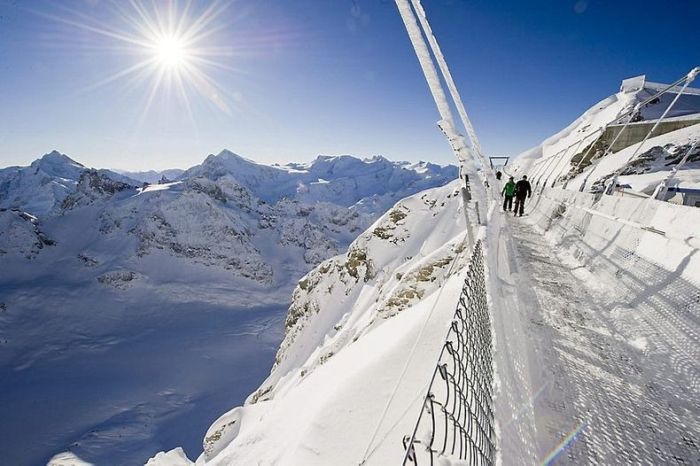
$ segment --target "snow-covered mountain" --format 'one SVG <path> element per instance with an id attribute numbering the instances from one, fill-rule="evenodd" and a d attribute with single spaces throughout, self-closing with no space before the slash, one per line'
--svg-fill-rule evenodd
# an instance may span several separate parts
<path id="1" fill-rule="evenodd" d="M 568 180 L 567 189 L 578 190 L 584 179 L 588 180 L 586 189 L 598 190 L 616 172 L 620 173 L 619 183 L 632 187 L 635 192 L 647 195 L 651 194 L 660 181 L 666 177 L 671 169 L 688 151 L 693 141 L 700 138 L 700 90 L 689 88 L 681 96 L 661 124 L 639 151 L 640 141 L 666 109 L 677 94 L 668 93 L 646 103 L 633 117 L 631 123 L 606 156 L 602 157 L 628 119 L 628 114 L 636 104 L 646 101 L 666 85 L 647 82 L 644 76 L 623 81 L 619 92 L 606 98 L 594 105 L 568 126 L 533 148 L 519 154 L 509 166 L 507 172 L 517 175 L 535 175 L 534 181 L 551 183 L 557 180 Z M 700 148 L 698 146 L 674 183 L 689 188 L 700 189 Z M 637 156 L 629 160 L 636 151 Z"/>
<path id="2" fill-rule="evenodd" d="M 429 187 L 443 185 L 456 177 L 456 168 L 423 163 L 414 164 L 396 163 L 381 157 L 363 161 L 350 156 L 320 157 L 308 164 L 293 164 L 281 167 L 258 164 L 228 151 L 208 156 L 202 164 L 191 168 L 180 175 L 177 181 L 138 188 L 139 182 L 111 171 L 90 169 L 55 151 L 25 167 L 13 167 L 0 171 L 1 187 L 0 207 L 24 211 L 47 222 L 49 230 L 70 225 L 80 225 L 82 246 L 65 254 L 83 254 L 82 249 L 101 249 L 98 245 L 114 237 L 125 243 L 119 254 L 120 262 L 160 250 L 189 261 L 227 269 L 234 275 L 268 285 L 292 283 L 312 266 L 340 252 L 379 215 L 401 198 Z M 57 248 L 62 249 L 63 241 L 57 241 Z"/>
<path id="3" fill-rule="evenodd" d="M 422 386 L 437 356 L 435 341 L 443 337 L 463 280 L 469 249 L 466 245 L 465 221 L 459 180 L 442 187 L 424 191 L 400 201 L 351 244 L 347 252 L 325 261 L 298 282 L 286 320 L 284 339 L 278 351 L 272 373 L 248 399 L 244 407 L 235 407 L 212 424 L 204 439 L 204 451 L 197 461 L 197 465 L 270 464 L 357 464 L 374 426 L 367 422 L 381 412 L 392 382 L 398 378 L 407 352 L 420 332 L 427 313 L 434 312 L 435 316 L 423 333 L 415 362 L 405 380 L 405 387 Z M 401 442 L 377 442 L 372 453 L 372 464 L 391 464 L 402 452 Z M 149 465 L 192 465 L 179 449 L 156 455 Z M 398 423 L 383 426 L 380 437 L 409 432 L 415 419 L 404 412 Z M 420 395 L 411 388 L 397 391 L 394 409 L 404 410 L 407 405 L 414 406 Z M 391 420 L 398 417 L 393 410 Z"/>
<path id="4" fill-rule="evenodd" d="M 11 208 L 23 210 L 37 216 L 55 215 L 61 212 L 62 204 L 67 197 L 77 191 L 81 176 L 88 168 L 55 150 L 32 162 L 29 167 L 9 167 L 0 169 L 0 208 Z M 136 186 L 138 182 L 128 177 L 109 170 L 92 170 L 101 176 L 127 185 Z"/>
<path id="5" fill-rule="evenodd" d="M 50 213 L 55 213 L 61 202 L 71 193 L 75 191 L 80 174 L 85 170 L 84 166 L 57 151 L 53 151 L 33 162 L 29 167 L 11 167 L 0 169 L 0 208 L 18 208 L 31 212 L 35 215 L 42 215 Z"/>
<path id="6" fill-rule="evenodd" d="M 224 184 L 233 184 L 243 186 L 258 198 L 272 204 L 283 198 L 294 199 L 304 203 L 327 202 L 347 207 L 356 206 L 367 212 L 383 211 L 407 195 L 441 184 L 456 177 L 455 167 L 444 167 L 424 162 L 414 164 L 392 162 L 380 156 L 364 160 L 349 156 L 320 156 L 310 163 L 267 166 L 257 164 L 229 151 L 223 151 L 216 156 L 211 155 L 200 165 L 190 168 L 181 175 L 181 179 L 204 178 Z"/>
<path id="7" fill-rule="evenodd" d="M 279 343 L 291 293 L 300 278 L 318 264 L 345 251 L 350 243 L 402 196 L 451 182 L 457 175 L 456 167 L 391 162 L 383 158 L 321 157 L 310 163 L 279 166 L 260 165 L 224 150 L 168 183 L 145 185 L 122 173 L 88 168 L 55 151 L 27 166 L 0 170 L 0 373 L 2 398 L 19 400 L 0 428 L 0 449 L 11 464 L 37 464 L 68 448 L 83 459 L 99 464 L 139 464 L 158 451 L 182 444 L 191 455 L 201 451 L 201 436 L 214 418 L 249 394 L 266 376 Z M 19 439 L 32 435 L 33 449 Z"/>

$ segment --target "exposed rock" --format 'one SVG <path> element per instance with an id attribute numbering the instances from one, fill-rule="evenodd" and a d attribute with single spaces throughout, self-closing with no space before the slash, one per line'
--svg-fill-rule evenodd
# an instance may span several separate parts
<path id="1" fill-rule="evenodd" d="M 121 271 L 116 271 L 108 272 L 99 276 L 97 279 L 97 281 L 103 284 L 111 286 L 118 289 L 126 289 L 132 286 L 134 280 L 138 278 L 138 274 L 132 271 L 119 270 Z"/>

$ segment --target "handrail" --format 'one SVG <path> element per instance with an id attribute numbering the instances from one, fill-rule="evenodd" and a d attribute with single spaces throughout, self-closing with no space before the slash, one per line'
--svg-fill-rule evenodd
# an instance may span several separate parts
<path id="1" fill-rule="evenodd" d="M 488 306 L 485 276 L 484 254 L 481 241 L 476 241 L 459 302 L 436 365 L 416 423 L 411 434 L 403 437 L 404 455 L 402 466 L 409 465 L 434 464 L 438 456 L 445 456 L 468 461 L 472 464 L 493 465 L 495 461 L 494 393 L 493 388 L 494 370 L 493 365 L 491 324 Z"/>

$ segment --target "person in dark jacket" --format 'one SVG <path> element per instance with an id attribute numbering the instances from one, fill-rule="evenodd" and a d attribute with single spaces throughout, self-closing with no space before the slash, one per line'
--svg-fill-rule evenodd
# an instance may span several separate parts
<path id="1" fill-rule="evenodd" d="M 509 177 L 509 181 L 505 184 L 501 194 L 504 198 L 503 209 L 505 212 L 506 210 L 511 211 L 513 203 L 513 198 L 515 194 L 516 182 L 515 184 L 513 176 Z"/>
<path id="2" fill-rule="evenodd" d="M 524 212 L 524 207 L 525 199 L 531 197 L 531 186 L 525 175 L 518 181 L 515 186 L 515 198 L 516 198 L 514 211 L 514 215 L 522 216 Z"/>
<path id="3" fill-rule="evenodd" d="M 499 171 L 497 171 L 496 174 L 496 179 L 499 180 L 501 179 L 502 175 L 503 174 Z"/>

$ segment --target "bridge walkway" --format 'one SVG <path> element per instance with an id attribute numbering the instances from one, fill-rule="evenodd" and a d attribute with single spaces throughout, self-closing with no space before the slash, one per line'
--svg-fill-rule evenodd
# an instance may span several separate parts
<path id="1" fill-rule="evenodd" d="M 624 301 L 625 290 L 609 288 L 563 251 L 557 251 L 525 218 L 507 216 L 515 247 L 515 259 L 524 288 L 535 295 L 533 305 L 519 310 L 525 338 L 533 345 L 538 365 L 531 382 L 537 388 L 532 397 L 539 455 L 544 464 L 647 464 L 700 464 L 700 422 L 697 417 L 699 399 L 694 387 L 673 363 L 674 348 L 693 346 L 692 340 L 667 342 L 654 327 L 654 315 L 661 315 L 662 311 Z M 680 310 L 674 319 L 684 319 Z M 506 424 L 503 434 L 510 428 Z"/>

